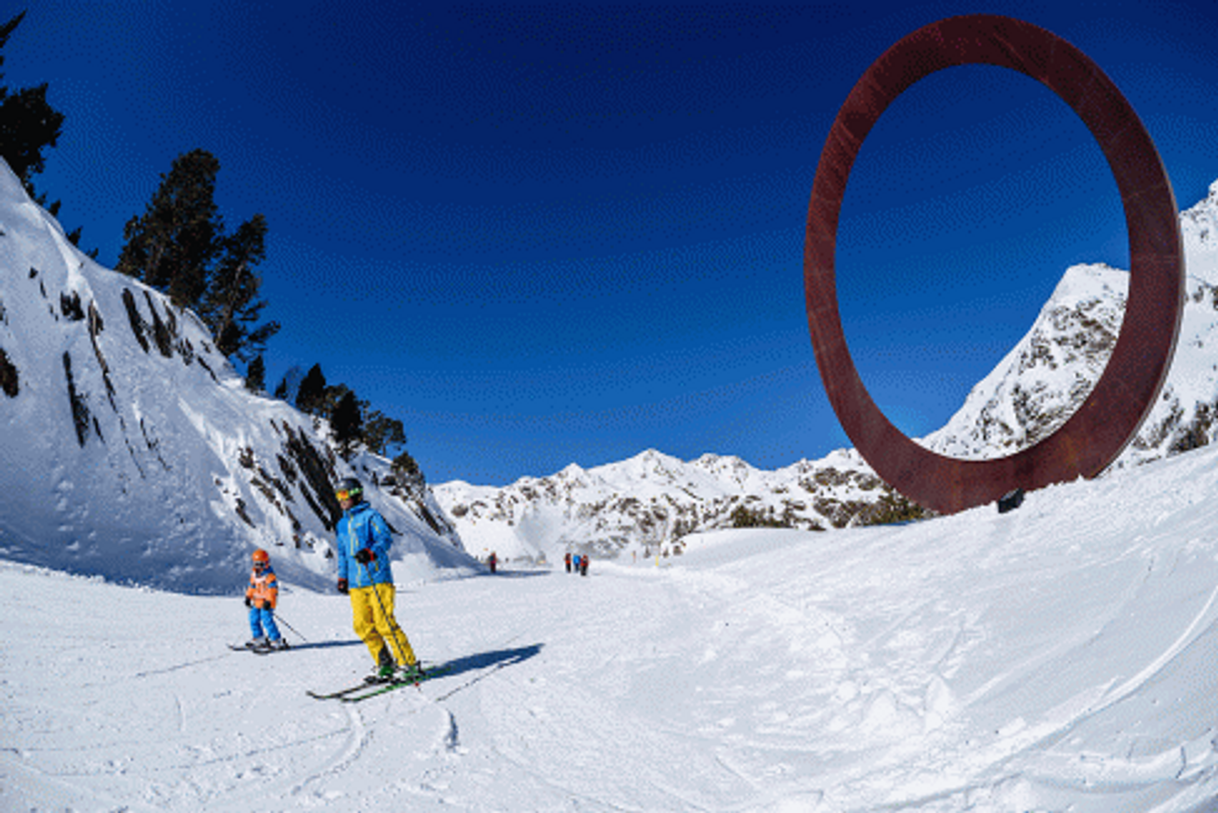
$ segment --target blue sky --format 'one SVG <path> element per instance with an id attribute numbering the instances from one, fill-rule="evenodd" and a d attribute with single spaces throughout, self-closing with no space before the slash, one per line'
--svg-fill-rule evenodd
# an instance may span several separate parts
<path id="1" fill-rule="evenodd" d="M 271 389 L 292 365 L 314 365 L 405 425 L 411 451 L 432 483 L 458 478 L 485 485 L 621 460 L 651 447 L 687 460 L 709 451 L 772 469 L 850 445 L 825 397 L 808 336 L 802 285 L 803 224 L 820 149 L 837 110 L 861 73 L 896 39 L 944 16 L 981 11 L 1021 17 L 1072 41 L 1116 81 L 1156 141 L 1182 209 L 1201 199 L 1218 175 L 1218 10 L 1210 3 L 593 4 L 156 3 L 36 1 L 5 49 L 5 83 L 14 88 L 49 81 L 48 99 L 67 119 L 37 186 L 63 201 L 60 220 L 112 267 L 122 246 L 122 224 L 142 210 L 176 155 L 202 147 L 221 160 L 217 199 L 230 229 L 257 212 L 267 215 L 266 316 L 285 324 L 266 354 Z M 970 66 L 932 74 L 897 100 L 867 139 L 851 177 L 837 242 L 839 299 L 850 350 L 874 399 L 899 428 L 913 437 L 937 429 L 1028 328 L 1065 268 L 1080 261 L 1128 266 L 1123 213 L 1101 151 L 1065 104 L 1035 81 L 1003 69 Z"/>

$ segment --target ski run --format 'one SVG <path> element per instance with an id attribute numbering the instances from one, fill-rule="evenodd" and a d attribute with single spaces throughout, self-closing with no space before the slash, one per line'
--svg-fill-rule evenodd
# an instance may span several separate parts
<path id="1" fill-rule="evenodd" d="M 434 581 L 399 579 L 398 617 L 423 659 L 449 666 L 446 674 L 357 703 L 315 700 L 305 693 L 358 684 L 372 659 L 350 630 L 347 598 L 285 585 L 278 610 L 295 630 L 292 649 L 261 658 L 227 648 L 247 628 L 238 569 L 231 597 L 199 596 L 128 587 L 12 563 L 0 564 L 0 809 L 7 811 L 1070 811 L 1212 811 L 1218 792 L 1218 449 L 1207 447 L 1177 457 L 1035 492 L 1014 512 L 999 515 L 992 505 L 912 525 L 827 531 L 728 530 L 690 538 L 685 555 L 650 561 L 594 562 L 587 578 L 542 567 Z"/>

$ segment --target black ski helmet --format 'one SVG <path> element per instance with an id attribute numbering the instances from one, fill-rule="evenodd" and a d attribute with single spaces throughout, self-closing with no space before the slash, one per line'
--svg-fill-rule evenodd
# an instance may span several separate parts
<path id="1" fill-rule="evenodd" d="M 355 502 L 359 502 L 362 498 L 363 492 L 363 487 L 360 481 L 353 477 L 346 477 L 341 479 L 336 488 L 336 493 L 346 491 L 351 499 Z"/>

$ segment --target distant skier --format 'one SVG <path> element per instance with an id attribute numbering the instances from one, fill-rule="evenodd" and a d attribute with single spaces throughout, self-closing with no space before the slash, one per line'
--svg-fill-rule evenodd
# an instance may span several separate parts
<path id="1" fill-rule="evenodd" d="M 580 565 L 579 567 L 581 576 L 587 576 L 587 574 L 589 563 L 589 557 L 586 553 L 580 557 Z"/>
<path id="2" fill-rule="evenodd" d="M 487 561 L 490 571 L 492 574 L 496 573 L 497 565 L 498 561 L 496 553 L 492 551 L 489 556 Z"/>
<path id="3" fill-rule="evenodd" d="M 573 560 L 574 570 L 578 573 L 580 569 L 581 557 L 579 554 L 573 554 Z"/>
<path id="4" fill-rule="evenodd" d="M 264 549 L 258 548 L 251 554 L 252 568 L 249 585 L 245 594 L 245 604 L 249 610 L 248 614 L 252 637 L 246 646 L 252 649 L 287 649 L 288 645 L 278 629 L 274 619 L 274 610 L 276 606 L 278 593 L 277 578 L 270 564 L 269 555 Z"/>
<path id="5" fill-rule="evenodd" d="M 364 500 L 362 484 L 355 477 L 341 479 L 335 495 L 344 512 L 336 530 L 338 555 L 338 592 L 349 595 L 353 613 L 353 626 L 356 633 L 366 644 L 375 662 L 373 670 L 366 680 L 376 682 L 399 678 L 404 679 L 421 674 L 422 670 L 407 638 L 394 617 L 395 588 L 388 554 L 392 539 L 385 519 Z"/>
<path id="6" fill-rule="evenodd" d="M 568 574 L 572 572 L 572 555 L 569 551 L 565 553 L 564 559 L 566 570 Z"/>

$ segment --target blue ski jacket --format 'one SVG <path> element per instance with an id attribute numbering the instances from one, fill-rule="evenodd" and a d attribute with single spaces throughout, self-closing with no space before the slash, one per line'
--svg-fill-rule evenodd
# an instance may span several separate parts
<path id="1" fill-rule="evenodd" d="M 365 588 L 377 584 L 394 584 L 388 553 L 393 541 L 386 520 L 365 500 L 345 511 L 337 526 L 338 578 L 348 580 L 350 588 Z M 376 557 L 365 566 L 355 560 L 355 554 L 361 549 L 369 549 Z"/>

